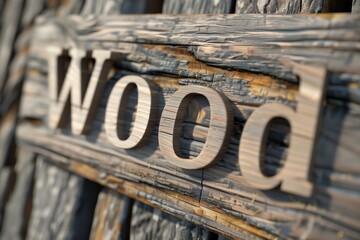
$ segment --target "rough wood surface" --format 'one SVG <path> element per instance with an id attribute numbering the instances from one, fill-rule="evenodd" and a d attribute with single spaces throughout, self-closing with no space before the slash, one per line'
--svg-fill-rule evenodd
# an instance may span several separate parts
<path id="1" fill-rule="evenodd" d="M 134 198 L 144 193 L 143 200 L 150 204 L 146 197 L 165 208 L 161 203 L 166 198 L 181 205 L 167 210 L 178 216 L 203 225 L 230 236 L 265 236 L 314 238 L 320 236 L 341 236 L 351 239 L 359 239 L 359 180 L 359 151 L 356 145 L 359 138 L 359 81 L 360 77 L 358 45 L 360 21 L 358 15 L 292 16 L 229 15 L 225 16 L 190 16 L 186 18 L 165 16 L 90 17 L 86 18 L 72 17 L 64 19 L 40 20 L 32 47 L 21 111 L 22 118 L 40 119 L 38 127 L 23 123 L 18 132 L 18 140 L 23 144 L 31 145 L 37 151 L 56 159 L 70 158 L 92 166 L 109 176 L 120 178 L 125 186 L 116 189 Z M 224 93 L 232 102 L 235 127 L 225 155 L 215 166 L 202 170 L 194 171 L 182 170 L 167 163 L 159 152 L 156 127 L 151 140 L 140 149 L 126 150 L 114 147 L 107 139 L 103 126 L 106 103 L 112 87 L 120 77 L 135 73 L 159 86 L 159 108 L 163 109 L 165 102 L 182 85 L 205 85 Z M 239 169 L 237 151 L 242 128 L 255 108 L 265 103 L 276 102 L 295 108 L 298 94 L 298 79 L 293 71 L 294 63 L 325 67 L 329 70 L 326 99 L 314 165 L 311 170 L 312 181 L 315 185 L 315 192 L 311 198 L 301 198 L 278 190 L 266 191 L 255 190 L 247 185 Z M 114 64 L 115 73 L 106 86 L 101 103 L 89 134 L 82 136 L 72 136 L 69 129 L 49 131 L 46 125 L 48 111 L 47 86 L 47 63 L 44 46 L 54 45 L 66 48 L 74 46 L 75 42 L 77 48 L 94 49 L 111 49 L 124 56 L 122 60 Z M 206 140 L 211 112 L 208 103 L 203 98 L 194 98 L 189 104 L 185 117 L 181 147 L 183 152 L 194 157 L 198 156 Z M 280 169 L 285 160 L 289 145 L 289 126 L 283 121 L 278 121 L 270 128 L 269 141 L 265 156 L 266 167 L 275 172 Z M 82 175 L 90 174 L 84 169 L 64 165 Z M 201 207 L 201 214 L 192 214 L 197 210 L 196 206 Z M 142 184 L 152 186 L 141 192 Z M 239 222 L 235 225 L 236 220 L 247 222 L 246 227 Z M 104 184 L 100 176 L 92 178 Z M 216 213 L 217 218 L 209 217 Z"/>
<path id="2" fill-rule="evenodd" d="M 120 148 L 127 149 L 137 148 L 140 147 L 152 136 L 153 128 L 157 115 L 157 96 L 156 98 L 157 90 L 157 86 L 151 82 L 137 76 L 127 76 L 120 79 L 115 85 L 110 95 L 105 114 L 105 129 L 106 135 L 111 143 Z M 127 104 L 132 93 L 136 89 L 137 95 L 137 102 L 136 106 L 139 111 L 137 111 L 132 126 L 131 133 L 127 136 L 124 123 L 126 122 L 125 117 Z"/>
<path id="3" fill-rule="evenodd" d="M 89 1 L 79 0 L 57 1 L 33 0 L 18 0 L 10 1 L 0 0 L 0 58 L 2 63 L 0 67 L 0 162 L 1 182 L 0 191 L 1 195 L 0 208 L 0 228 L 5 208 L 9 208 L 14 211 L 13 203 L 8 203 L 9 198 L 13 199 L 12 194 L 16 194 L 18 203 L 28 201 L 27 191 L 22 196 L 18 189 L 17 192 L 12 192 L 14 185 L 15 165 L 17 169 L 16 148 L 14 140 L 14 133 L 16 128 L 17 118 L 17 107 L 19 103 L 25 69 L 28 61 L 28 49 L 30 37 L 32 34 L 32 25 L 35 18 L 40 14 L 50 17 L 57 16 L 64 16 L 70 14 L 80 14 L 85 15 L 97 13 L 106 14 L 133 13 L 141 13 L 146 12 L 150 13 L 160 12 L 162 7 L 161 1 L 158 2 L 145 0 L 141 1 L 127 0 Z M 25 231 L 21 230 L 21 233 L 16 233 L 20 228 L 24 228 L 22 224 L 26 222 L 26 219 L 20 216 L 28 214 L 29 209 L 19 207 L 13 217 L 8 215 L 3 224 L 9 224 L 10 221 L 14 221 L 15 225 L 7 230 L 4 234 L 11 234 L 12 237 L 23 235 Z M 20 213 L 21 209 L 27 212 Z M 28 183 L 33 182 L 29 178 Z M 24 196 L 24 200 L 19 198 Z"/>
<path id="4" fill-rule="evenodd" d="M 95 212 L 93 222 L 90 239 L 104 239 L 108 240 L 112 239 L 115 240 L 119 239 L 124 240 L 129 238 L 131 220 L 131 214 L 132 210 L 133 200 L 114 191 L 109 189 L 103 189 L 99 195 Z"/>
<path id="5" fill-rule="evenodd" d="M 209 237 L 209 231 L 203 228 L 177 218 L 170 215 L 158 209 L 153 208 L 140 202 L 136 201 L 133 208 L 131 223 L 131 228 L 130 239 L 135 240 L 167 239 L 180 240 L 185 239 L 192 240 L 207 240 Z"/>
<path id="6" fill-rule="evenodd" d="M 327 73 L 325 68 L 306 66 L 295 66 L 293 72 L 299 76 L 300 82 L 296 111 L 282 104 L 273 103 L 264 105 L 258 108 L 252 113 L 242 131 L 239 146 L 239 165 L 242 174 L 247 182 L 253 187 L 264 190 L 268 190 L 276 188 L 280 185 L 282 191 L 306 197 L 310 197 L 313 192 L 313 185 L 309 178 L 309 173 L 319 132 L 319 127 L 321 120 L 324 101 L 324 91 L 327 86 Z M 268 163 L 264 161 L 264 153 L 267 146 L 271 123 L 278 118 L 286 119 L 291 127 L 290 146 L 286 157 L 286 161 L 279 172 L 272 173 L 264 172 L 264 165 Z"/>
<path id="7" fill-rule="evenodd" d="M 162 12 L 164 14 L 218 14 L 233 13 L 235 6 L 235 0 L 164 0 Z"/>
<path id="8" fill-rule="evenodd" d="M 173 165 L 185 169 L 199 169 L 210 166 L 222 158 L 230 139 L 230 135 L 232 131 L 233 112 L 229 101 L 226 96 L 210 88 L 199 86 L 188 86 L 182 88 L 175 92 L 167 102 L 162 112 L 159 128 L 159 135 L 158 140 L 161 153 L 166 160 Z M 191 158 L 189 158 L 181 153 L 181 143 L 180 141 L 183 124 L 190 100 L 199 94 L 208 100 L 211 112 L 209 122 L 209 127 L 206 140 L 202 149 L 198 156 Z"/>
<path id="9" fill-rule="evenodd" d="M 275 236 L 253 226 L 247 224 L 245 221 L 238 217 L 217 212 L 213 207 L 204 207 L 200 205 L 198 200 L 192 197 L 178 193 L 174 194 L 173 190 L 162 189 L 139 181 L 137 182 L 126 180 L 121 176 L 117 177 L 116 174 L 111 174 L 105 169 L 100 166 L 94 166 L 71 159 L 65 157 L 40 147 L 31 146 L 32 151 L 39 152 L 57 166 L 69 170 L 90 180 L 101 184 L 107 187 L 115 190 L 125 195 L 142 202 L 148 205 L 176 216 L 182 219 L 207 228 L 213 231 L 220 232 L 232 238 L 246 238 L 257 239 L 261 238 L 270 239 L 275 239 Z"/>
<path id="10" fill-rule="evenodd" d="M 316 13 L 339 12 L 351 12 L 351 0 L 344 0 L 340 1 L 336 0 L 236 0 L 236 13 L 242 14 L 246 13 L 247 14 L 286 14 L 311 13 Z"/>
<path id="11" fill-rule="evenodd" d="M 38 156 L 36 162 L 36 166 L 35 189 L 33 195 L 33 205 L 28 232 L 27 239 L 87 239 L 90 234 L 91 226 L 97 198 L 100 188 L 97 184 L 88 181 L 65 170 L 59 168 L 45 161 L 43 156 Z"/>
<path id="12" fill-rule="evenodd" d="M 9 64 L 6 64 L 11 60 L 13 53 L 15 40 L 19 30 L 18 26 L 20 25 L 22 11 L 23 9 L 24 0 L 16 0 L 12 1 L 6 1 L 4 4 L 4 13 L 1 17 L 2 21 L 2 26 L 0 34 L 0 59 L 2 63 L 0 67 L 0 96 L 1 98 L 3 93 L 5 84 L 8 74 L 9 68 Z"/>
<path id="13" fill-rule="evenodd" d="M 15 174 L 13 190 L 11 196 L 10 196 L 5 209 L 5 212 L 1 230 L 0 239 L 24 239 L 26 235 L 31 210 L 32 202 L 33 180 L 34 170 L 34 166 L 35 154 L 24 149 L 19 149 L 18 153 L 17 162 L 15 170 Z"/>
<path id="14" fill-rule="evenodd" d="M 2 220 L 3 222 L 5 208 L 11 193 L 11 191 L 13 188 L 14 177 L 15 175 L 12 167 L 8 166 L 0 169 L 0 231 L 1 233 Z"/>

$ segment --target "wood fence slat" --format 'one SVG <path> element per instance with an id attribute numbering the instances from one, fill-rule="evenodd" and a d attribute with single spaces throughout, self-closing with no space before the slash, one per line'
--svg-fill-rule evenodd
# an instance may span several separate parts
<path id="1" fill-rule="evenodd" d="M 98 194 L 101 188 L 96 184 L 88 181 L 81 177 L 59 168 L 47 162 L 45 157 L 38 156 L 36 162 L 36 168 L 35 187 L 33 201 L 33 205 L 27 239 L 87 239 L 90 234 L 92 221 Z"/>
<path id="2" fill-rule="evenodd" d="M 95 212 L 93 222 L 90 239 L 113 239 L 115 240 L 120 239 L 122 240 L 129 239 L 130 226 L 131 222 L 130 220 L 131 216 L 133 200 L 114 191 L 109 189 L 103 189 L 99 195 Z"/>
<path id="3" fill-rule="evenodd" d="M 352 13 L 356 14 L 360 14 L 360 1 L 358 0 L 353 0 L 352 5 Z"/>
<path id="4" fill-rule="evenodd" d="M 240 218 L 229 215 L 225 215 L 217 212 L 212 207 L 208 208 L 199 205 L 199 201 L 188 196 L 179 194 L 173 195 L 172 191 L 164 190 L 150 186 L 146 183 L 127 181 L 120 177 L 116 177 L 109 174 L 103 174 L 107 171 L 100 166 L 95 167 L 72 159 L 65 159 L 60 155 L 44 149 L 36 147 L 32 147 L 33 152 L 39 152 L 58 167 L 68 170 L 76 174 L 115 190 L 122 194 L 158 209 L 200 226 L 207 228 L 233 238 L 255 238 L 258 236 L 268 239 L 275 239 L 275 236 L 247 224 Z"/>
<path id="5" fill-rule="evenodd" d="M 0 34 L 0 61 L 4 64 L 1 64 L 0 69 L 0 104 L 2 101 L 2 96 L 4 89 L 3 90 L 8 74 L 9 68 L 9 64 L 8 64 L 11 60 L 13 53 L 14 46 L 15 40 L 19 30 L 20 20 L 21 22 L 21 16 L 23 9 L 24 0 L 15 0 L 13 1 L 6 1 L 4 4 L 4 14 L 1 15 L 2 22 L 2 26 Z"/>
<path id="6" fill-rule="evenodd" d="M 140 202 L 136 201 L 133 208 L 133 212 L 131 222 L 131 228 L 130 239 L 134 240 L 157 239 L 171 239 L 175 240 L 190 239 L 188 240 L 195 239 L 208 240 L 209 236 L 209 231 L 203 228 L 177 218 L 165 213 L 158 209 L 153 208 Z"/>
<path id="7" fill-rule="evenodd" d="M 283 1 L 271 0 L 267 1 L 259 0 L 237 0 L 236 5 L 236 13 L 259 14 L 257 13 L 266 14 L 287 14 L 310 13 L 317 13 L 340 12 L 350 12 L 351 6 L 351 0 L 338 1 L 336 0 L 316 0 L 318 1 L 310 0 L 287 0 Z"/>
<path id="8" fill-rule="evenodd" d="M 233 13 L 235 5 L 235 0 L 164 0 L 163 11 L 162 9 L 163 14 L 218 14 Z"/>
<path id="9" fill-rule="evenodd" d="M 13 188 L 13 184 L 15 179 L 15 176 L 13 168 L 11 166 L 7 166 L 0 169 L 0 231 L 1 233 L 2 220 L 3 222 L 5 208 L 6 204 L 7 203 L 10 196 L 11 190 Z"/>
<path id="10" fill-rule="evenodd" d="M 5 209 L 4 219 L 3 219 L 0 237 L 2 239 L 24 239 L 26 235 L 31 209 L 33 184 L 34 166 L 35 154 L 24 149 L 19 149 L 18 152 L 17 162 L 15 170 L 16 180 L 14 184 L 12 193 L 9 199 Z M 2 169 L 1 174 L 3 173 L 4 169 Z"/>

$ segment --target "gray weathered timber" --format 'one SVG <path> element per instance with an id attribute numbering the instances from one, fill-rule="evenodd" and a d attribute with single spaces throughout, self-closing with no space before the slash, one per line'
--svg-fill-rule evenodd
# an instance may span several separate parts
<path id="1" fill-rule="evenodd" d="M 217 212 L 212 209 L 201 206 L 199 201 L 191 197 L 179 193 L 175 194 L 170 190 L 162 189 L 139 181 L 135 182 L 127 180 L 124 180 L 123 176 L 117 176 L 110 174 L 100 166 L 92 166 L 88 164 L 71 159 L 64 159 L 64 157 L 51 151 L 33 146 L 31 148 L 36 152 L 41 152 L 42 155 L 47 156 L 47 159 L 59 167 L 64 168 L 75 173 L 83 176 L 92 181 L 97 182 L 107 187 L 115 190 L 125 195 L 142 202 L 149 206 L 156 208 L 182 219 L 221 233 L 232 238 L 254 239 L 258 238 L 275 239 L 275 236 L 245 223 L 242 219 L 231 215 L 227 215 Z"/>
<path id="2" fill-rule="evenodd" d="M 10 195 L 11 190 L 13 187 L 14 180 L 14 176 L 15 176 L 13 168 L 9 166 L 0 169 L 0 231 L 1 229 L 2 223 L 4 216 L 4 211 Z"/>
<path id="3" fill-rule="evenodd" d="M 235 0 L 164 0 L 162 12 L 164 14 L 219 14 L 232 13 L 234 10 Z"/>
<path id="4" fill-rule="evenodd" d="M 96 210 L 94 216 L 90 239 L 115 239 L 113 240 L 122 239 L 129 239 L 130 228 L 131 220 L 131 214 L 132 210 L 133 200 L 114 191 L 109 189 L 103 189 L 100 193 L 97 202 Z"/>
<path id="5" fill-rule="evenodd" d="M 35 188 L 33 196 L 33 206 L 28 232 L 27 239 L 87 239 L 89 236 L 98 193 L 101 188 L 96 184 L 88 181 L 79 176 L 74 175 L 67 171 L 59 168 L 47 162 L 42 156 L 38 156 L 36 162 L 36 167 Z"/>
<path id="6" fill-rule="evenodd" d="M 135 240 L 168 239 L 179 240 L 186 239 L 207 240 L 209 237 L 209 231 L 195 225 L 172 216 L 159 210 L 160 209 L 155 209 L 140 202 L 136 201 L 134 205 L 132 214 L 131 223 L 131 228 L 130 239 Z"/>
<path id="7" fill-rule="evenodd" d="M 360 14 L 360 1 L 358 0 L 353 0 L 352 5 L 352 13 L 356 14 Z"/>
<path id="8" fill-rule="evenodd" d="M 247 14 L 287 14 L 310 13 L 316 13 L 339 12 L 350 12 L 350 4 L 351 4 L 349 0 L 344 0 L 340 1 L 336 0 L 280 0 L 282 1 L 274 0 L 236 0 L 236 13 L 242 14 L 246 13 Z"/>
<path id="9" fill-rule="evenodd" d="M 359 227 L 359 151 L 356 144 L 359 139 L 359 77 L 359 15 L 291 16 L 224 15 L 218 16 L 190 16 L 183 18 L 176 16 L 145 16 L 68 18 L 51 20 L 47 19 L 40 20 L 33 42 L 22 102 L 21 118 L 39 119 L 37 126 L 25 121 L 18 130 L 18 141 L 34 148 L 36 152 L 47 155 L 53 161 L 63 163 L 64 167 L 106 185 L 108 178 L 123 179 L 113 187 L 123 193 L 160 207 L 164 210 L 228 236 L 250 236 L 248 232 L 263 237 L 317 237 L 323 234 L 331 238 L 340 235 L 350 239 L 360 238 Z M 109 93 L 117 78 L 134 73 L 154 82 L 159 86 L 158 96 L 160 112 L 168 98 L 181 86 L 195 84 L 208 86 L 222 92 L 232 101 L 234 116 L 234 131 L 224 157 L 215 165 L 204 170 L 194 171 L 185 171 L 168 164 L 158 149 L 157 132 L 155 127 L 152 139 L 140 149 L 125 150 L 111 146 L 104 132 L 104 113 Z M 314 166 L 311 171 L 315 192 L 311 198 L 305 199 L 278 191 L 257 191 L 247 185 L 237 164 L 239 139 L 244 124 L 253 110 L 265 103 L 276 102 L 295 107 L 298 90 L 298 79 L 291 70 L 296 63 L 325 67 L 329 70 L 329 84 L 326 91 L 327 102 L 325 106 Z M 46 125 L 48 110 L 47 81 L 48 70 L 45 49 L 47 45 L 93 49 L 111 49 L 123 55 L 123 60 L 114 64 L 114 75 L 110 78 L 101 103 L 89 134 L 79 137 L 71 135 L 69 129 L 50 131 Z M 206 139 L 209 123 L 209 107 L 204 99 L 198 98 L 190 103 L 184 124 L 182 151 L 190 156 L 198 156 Z M 282 121 L 275 123 L 270 133 L 265 162 L 270 170 L 277 172 L 285 160 L 289 142 L 288 137 L 289 127 Z M 83 165 L 98 168 L 90 177 Z M 237 221 L 247 222 L 246 227 Z M 76 169 L 71 165 L 79 164 Z"/>
<path id="10" fill-rule="evenodd" d="M 18 31 L 18 27 L 20 22 L 23 8 L 23 4 L 24 0 L 15 0 L 13 1 L 6 1 L 4 4 L 4 13 L 1 17 L 2 21 L 2 26 L 0 34 L 0 61 L 4 64 L 1 64 L 0 69 L 0 104 L 2 101 L 2 95 L 5 82 L 8 75 L 9 68 L 9 64 L 6 64 L 11 60 L 13 53 L 13 48 Z"/>
<path id="11" fill-rule="evenodd" d="M 1 15 L 0 20 L 0 57 L 3 63 L 0 67 L 0 147 L 0 172 L 3 166 L 8 165 L 3 172 L 1 192 L 2 190 L 4 198 L 8 198 L 11 193 L 12 185 L 6 186 L 12 181 L 5 181 L 9 176 L 5 174 L 10 172 L 10 166 L 16 164 L 16 160 L 15 156 L 16 150 L 16 146 L 14 142 L 14 133 L 16 128 L 17 114 L 17 107 L 19 103 L 25 68 L 28 61 L 27 57 L 28 53 L 29 38 L 32 34 L 32 25 L 35 18 L 42 13 L 49 17 L 58 16 L 62 16 L 70 14 L 88 14 L 95 13 L 100 9 L 102 14 L 124 12 L 134 13 L 138 11 L 152 12 L 161 11 L 162 4 L 154 5 L 155 1 L 111 1 L 96 1 L 86 1 L 86 7 L 84 7 L 85 1 L 46 1 L 34 0 L 16 1 L 0 1 L 0 11 Z M 114 4 L 122 2 L 120 8 L 114 8 Z M 1 201 L 0 208 L 2 212 L 5 202 Z M 20 199 L 17 201 L 25 201 L 28 199 Z M 0 212 L 0 218 L 4 217 Z M 12 218 L 11 216 L 6 216 Z"/>
<path id="12" fill-rule="evenodd" d="M 8 111 L 6 116 L 2 119 L 0 119 L 0 144 L 1 148 L 0 155 L 0 168 L 1 168 L 7 165 L 14 165 L 14 156 L 15 152 L 14 145 L 15 132 L 16 118 L 16 113 L 17 109 L 11 107 L 10 111 Z"/>
<path id="13" fill-rule="evenodd" d="M 15 183 L 14 184 L 12 193 L 6 205 L 4 217 L 1 230 L 0 239 L 12 239 L 16 240 L 24 239 L 26 235 L 31 209 L 32 201 L 31 202 L 33 187 L 34 163 L 35 158 L 35 154 L 24 149 L 19 149 L 18 154 L 17 161 L 15 169 L 16 178 L 14 178 Z"/>

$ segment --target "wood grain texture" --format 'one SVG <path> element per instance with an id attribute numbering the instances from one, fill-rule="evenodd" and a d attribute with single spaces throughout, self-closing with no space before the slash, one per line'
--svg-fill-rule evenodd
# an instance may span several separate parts
<path id="1" fill-rule="evenodd" d="M 19 149 L 18 154 L 16 167 L 15 172 L 14 184 L 12 193 L 9 197 L 5 210 L 2 225 L 0 237 L 2 239 L 24 239 L 26 235 L 32 204 L 33 178 L 35 165 L 34 162 L 35 158 L 35 154 L 24 149 Z"/>
<path id="2" fill-rule="evenodd" d="M 104 51 L 94 51 L 91 56 L 88 56 L 85 50 L 72 49 L 69 53 L 71 60 L 67 70 L 63 68 L 64 66 L 62 61 L 57 61 L 61 53 L 61 49 L 56 48 L 48 51 L 50 68 L 54 68 L 50 71 L 49 80 L 49 97 L 51 101 L 49 116 L 49 126 L 54 129 L 61 126 L 64 126 L 70 112 L 65 111 L 71 97 L 71 129 L 73 134 L 83 134 L 89 131 L 90 125 L 94 117 L 95 111 L 98 107 L 102 96 L 94 93 L 98 91 L 102 92 L 107 81 L 107 76 L 112 64 L 109 60 L 112 52 Z M 88 65 L 92 65 L 92 61 L 91 57 L 97 59 L 89 69 Z M 63 75 L 66 71 L 66 76 L 57 76 L 58 73 Z M 57 69 L 59 66 L 61 69 Z"/>
<path id="3" fill-rule="evenodd" d="M 30 36 L 32 35 L 32 25 L 35 18 L 41 13 L 49 17 L 56 15 L 63 16 L 70 14 L 87 14 L 96 13 L 100 10 L 102 14 L 113 14 L 121 12 L 139 12 L 143 11 L 152 12 L 161 11 L 162 4 L 149 4 L 150 1 L 86 1 L 86 8 L 84 0 L 56 1 L 29 0 L 23 1 L 14 0 L 16 1 L 0 1 L 0 58 L 2 62 L 0 68 L 0 169 L 3 173 L 1 190 L 3 194 L 3 200 L 9 198 L 13 187 L 10 173 L 15 172 L 10 168 L 16 165 L 16 157 L 15 159 L 16 147 L 14 140 L 14 133 L 16 128 L 17 114 L 17 107 L 19 103 L 25 68 L 28 60 L 28 48 Z M 25 221 L 21 217 L 18 211 L 16 217 L 11 218 L 18 223 Z M 0 209 L 0 218 L 2 218 L 5 202 L 1 200 Z M 26 199 L 18 199 L 19 202 L 28 200 Z M 119 8 L 113 7 L 119 3 Z M 19 192 L 16 197 L 21 197 Z M 5 166 L 4 172 L 1 168 Z M 17 210 L 24 210 L 22 207 Z M 28 197 L 24 195 L 22 197 Z M 155 1 L 150 2 L 155 3 Z"/>
<path id="4" fill-rule="evenodd" d="M 57 166 L 83 176 L 90 180 L 101 184 L 107 187 L 115 190 L 125 195 L 142 202 L 149 206 L 156 208 L 187 221 L 191 222 L 199 226 L 205 227 L 214 231 L 220 232 L 229 237 L 234 238 L 247 238 L 256 239 L 260 238 L 271 239 L 277 238 L 273 235 L 249 225 L 240 218 L 229 215 L 225 215 L 216 211 L 212 208 L 204 207 L 200 205 L 198 200 L 188 196 L 180 194 L 174 195 L 172 190 L 162 190 L 161 188 L 153 187 L 148 184 L 140 182 L 134 182 L 126 180 L 121 177 L 105 173 L 107 171 L 101 166 L 94 166 L 71 159 L 64 159 L 64 157 L 48 150 L 34 146 L 30 148 L 36 152 L 41 152 L 41 155 L 46 156 L 48 160 Z"/>
<path id="5" fill-rule="evenodd" d="M 359 196 L 359 152 L 356 144 L 359 137 L 359 68 L 358 39 L 359 19 L 358 15 L 282 16 L 229 15 L 225 16 L 190 16 L 186 18 L 166 16 L 89 17 L 85 20 L 75 17 L 64 19 L 40 20 L 32 46 L 22 104 L 21 117 L 25 119 L 39 119 L 38 127 L 24 120 L 18 131 L 18 141 L 60 162 L 70 158 L 72 162 L 63 166 L 82 175 L 95 174 L 90 178 L 109 186 L 108 179 L 114 177 L 116 181 L 114 188 L 128 196 L 136 198 L 183 218 L 229 236 L 249 236 L 253 234 L 262 237 L 300 237 L 308 238 L 341 236 L 351 239 L 359 238 L 358 212 Z M 185 171 L 168 164 L 159 151 L 157 138 L 158 126 L 154 129 L 152 139 L 140 149 L 126 150 L 115 148 L 108 141 L 103 128 L 105 109 L 109 94 L 117 79 L 123 76 L 136 74 L 159 85 L 158 98 L 159 108 L 162 109 L 176 90 L 185 85 L 204 85 L 223 93 L 230 99 L 234 115 L 234 129 L 224 157 L 214 166 L 202 171 Z M 315 190 L 313 196 L 306 199 L 282 192 L 277 189 L 270 191 L 255 190 L 247 185 L 238 164 L 238 153 L 239 141 L 244 125 L 256 108 L 266 103 L 280 103 L 296 109 L 299 85 L 294 69 L 295 63 L 323 67 L 329 69 L 326 97 L 314 161 L 310 174 Z M 114 74 L 105 87 L 100 105 L 89 133 L 85 136 L 72 136 L 68 128 L 52 132 L 46 126 L 48 110 L 47 81 L 48 68 L 43 46 L 54 45 L 69 49 L 75 41 L 78 48 L 91 49 L 111 49 L 124 57 L 114 64 Z M 208 133 L 211 111 L 206 99 L 198 98 L 190 102 L 185 116 L 181 150 L 194 157 L 198 156 L 204 145 Z M 270 126 L 269 141 L 264 160 L 268 169 L 276 173 L 284 163 L 291 145 L 288 124 L 282 120 Z M 83 165 L 99 169 L 89 173 Z M 52 36 L 72 36 L 62 38 Z M 101 178 L 100 169 L 105 177 Z"/>
<path id="6" fill-rule="evenodd" d="M 1 228 L 4 217 L 4 211 L 12 190 L 14 186 L 13 186 L 15 175 L 12 167 L 6 166 L 8 167 L 5 167 L 1 168 L 0 173 L 0 230 L 1 232 Z"/>
<path id="7" fill-rule="evenodd" d="M 275 0 L 236 0 L 236 13 L 242 14 L 246 13 L 247 14 L 287 14 L 310 13 L 317 13 L 340 12 L 350 12 L 351 8 L 351 2 L 348 0 L 341 1 L 333 0 Z"/>
<path id="8" fill-rule="evenodd" d="M 172 216 L 159 210 L 160 209 L 153 208 L 140 202 L 136 201 L 134 205 L 133 210 L 131 222 L 131 228 L 130 239 L 137 240 L 166 239 L 183 240 L 181 239 L 198 240 L 207 240 L 209 236 L 209 231 L 195 225 Z"/>
<path id="9" fill-rule="evenodd" d="M 130 228 L 131 220 L 131 214 L 132 210 L 133 200 L 116 192 L 112 190 L 107 189 L 103 189 L 100 193 L 98 199 L 94 216 L 90 239 L 105 239 L 109 240 L 111 239 L 115 240 L 120 239 L 129 239 Z"/>
<path id="10" fill-rule="evenodd" d="M 36 167 L 35 188 L 33 198 L 33 206 L 31 214 L 30 225 L 29 224 L 27 239 L 87 239 L 89 236 L 98 193 L 100 190 L 99 186 L 69 172 L 61 169 L 45 161 L 44 157 L 38 156 L 36 162 Z"/>
<path id="11" fill-rule="evenodd" d="M 106 109 L 105 118 L 105 132 L 109 140 L 114 146 L 125 149 L 137 148 L 145 144 L 152 134 L 153 130 L 153 126 L 155 122 L 157 114 L 157 99 L 156 95 L 158 91 L 153 83 L 137 76 L 125 76 L 118 80 L 111 92 L 109 98 Z M 127 137 L 125 133 L 124 127 L 127 103 L 131 93 L 134 89 L 137 93 L 136 106 L 138 110 L 136 113 L 131 132 Z"/>
<path id="12" fill-rule="evenodd" d="M 14 147 L 15 137 L 15 129 L 16 125 L 17 109 L 13 106 L 9 111 L 6 116 L 2 117 L 4 118 L 0 120 L 0 144 L 1 148 L 0 155 L 0 168 L 4 167 L 5 166 L 13 166 L 15 161 L 15 151 Z"/>
<path id="13" fill-rule="evenodd" d="M 15 0 L 13 1 L 6 1 L 4 4 L 4 13 L 1 17 L 2 21 L 2 26 L 0 34 L 0 59 L 2 63 L 0 67 L 0 89 L 1 97 L 3 93 L 5 84 L 9 69 L 9 65 L 4 63 L 8 63 L 12 59 L 15 40 L 19 30 L 18 28 L 21 18 L 23 7 L 24 0 Z"/>
<path id="14" fill-rule="evenodd" d="M 200 169 L 209 166 L 222 158 L 229 141 L 230 134 L 232 131 L 232 123 L 233 115 L 229 100 L 222 94 L 210 88 L 199 86 L 186 86 L 188 87 L 183 87 L 174 93 L 166 103 L 162 113 L 159 128 L 159 145 L 161 153 L 166 160 L 173 165 L 185 169 Z M 209 103 L 211 113 L 209 121 L 209 128 L 205 145 L 197 157 L 193 158 L 187 158 L 182 155 L 181 150 L 181 132 L 184 119 L 190 101 L 195 95 L 200 95 L 205 97 Z"/>
<path id="15" fill-rule="evenodd" d="M 235 5 L 235 0 L 164 0 L 162 12 L 164 14 L 218 14 L 233 13 Z"/>
<path id="16" fill-rule="evenodd" d="M 258 189 L 267 190 L 277 187 L 281 184 L 282 191 L 291 193 L 306 197 L 311 197 L 313 190 L 313 185 L 309 179 L 310 168 L 313 161 L 314 150 L 317 140 L 319 125 L 321 121 L 322 111 L 324 103 L 324 91 L 327 85 L 327 73 L 325 68 L 305 66 L 295 66 L 294 71 L 299 77 L 300 80 L 299 93 L 296 111 L 284 105 L 275 103 L 267 104 L 260 107 L 254 111 L 248 120 L 242 132 L 239 147 L 239 166 L 243 175 L 250 185 Z M 290 145 L 286 160 L 286 162 L 279 173 L 269 175 L 264 173 L 264 155 L 270 130 L 271 122 L 277 118 L 282 118 L 287 120 L 291 127 L 291 134 Z"/>

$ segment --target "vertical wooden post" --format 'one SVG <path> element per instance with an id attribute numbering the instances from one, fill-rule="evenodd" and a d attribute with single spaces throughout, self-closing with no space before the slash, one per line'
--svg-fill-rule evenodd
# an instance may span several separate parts
<path id="1" fill-rule="evenodd" d="M 118 193 L 112 190 L 108 189 L 104 189 L 99 195 L 93 222 L 90 239 L 96 240 L 97 239 L 120 239 L 122 240 L 129 239 L 131 219 L 132 208 L 133 200 L 126 196 L 122 196 Z"/>
<path id="2" fill-rule="evenodd" d="M 98 194 L 100 190 L 100 186 L 73 174 L 56 166 L 47 163 L 45 158 L 38 156 L 36 161 L 36 171 L 35 186 L 32 211 L 27 239 L 87 239 L 90 234 L 91 226 L 97 198 Z"/>
<path id="3" fill-rule="evenodd" d="M 352 5 L 352 11 L 350 11 L 354 14 L 360 14 L 360 0 L 353 0 Z"/>
<path id="4" fill-rule="evenodd" d="M 0 239 L 24 239 L 26 236 L 28 224 L 29 219 L 31 210 L 31 200 L 32 196 L 33 184 L 34 165 L 35 155 L 31 152 L 24 149 L 19 149 L 18 154 L 17 163 L 15 171 L 16 177 L 16 181 L 13 187 L 13 191 L 6 207 L 4 218 L 2 225 Z"/>

